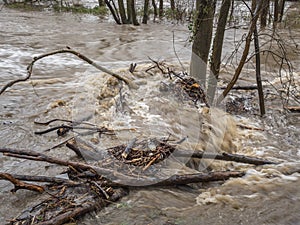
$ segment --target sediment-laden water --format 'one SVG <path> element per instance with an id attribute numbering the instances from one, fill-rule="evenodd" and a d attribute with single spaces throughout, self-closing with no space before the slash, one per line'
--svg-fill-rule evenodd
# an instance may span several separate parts
<path id="1" fill-rule="evenodd" d="M 256 115 L 257 105 L 252 109 L 251 113 L 233 116 L 222 113 L 226 106 L 211 110 L 213 117 L 205 121 L 205 111 L 189 107 L 184 110 L 180 108 L 177 101 L 170 100 L 170 96 L 163 96 L 159 90 L 162 81 L 167 82 L 168 78 L 162 77 L 156 71 L 151 75 L 144 71 L 152 65 L 148 57 L 157 60 L 164 60 L 177 71 L 184 70 L 188 71 L 188 62 L 190 58 L 189 33 L 186 25 L 159 24 L 153 23 L 137 27 L 129 26 L 119 26 L 89 15 L 58 14 L 51 12 L 24 12 L 3 8 L 0 14 L 0 87 L 11 80 L 25 76 L 27 66 L 34 56 L 69 46 L 91 58 L 100 64 L 134 80 L 139 86 L 139 90 L 130 90 L 123 86 L 123 92 L 126 104 L 122 106 L 123 114 L 117 107 L 118 95 L 119 87 L 115 81 L 71 55 L 54 55 L 35 64 L 33 76 L 30 81 L 13 86 L 0 96 L 0 142 L 2 147 L 25 148 L 41 152 L 65 140 L 53 133 L 42 136 L 34 135 L 34 131 L 41 129 L 34 121 L 44 121 L 55 118 L 84 120 L 101 125 L 105 125 L 118 130 L 117 137 L 113 142 L 105 141 L 97 144 L 101 149 L 115 144 L 128 141 L 135 137 L 160 136 L 171 134 L 178 139 L 188 136 L 188 144 L 195 148 L 203 148 L 203 136 L 199 137 L 201 122 L 207 123 L 215 132 L 208 139 L 212 146 L 224 151 L 262 157 L 282 164 L 256 167 L 242 164 L 212 162 L 211 169 L 219 170 L 233 169 L 246 171 L 246 176 L 221 183 L 203 184 L 191 187 L 187 186 L 175 188 L 139 188 L 132 190 L 128 196 L 98 213 L 91 214 L 82 219 L 78 224 L 300 224 L 300 192 L 298 187 L 300 183 L 299 114 L 286 113 L 281 110 L 280 101 L 271 94 L 267 98 L 267 115 L 262 118 Z M 0 219 L 1 223 L 17 215 L 24 209 L 39 199 L 39 194 L 21 190 L 14 194 L 10 193 L 11 183 L 0 180 Z M 63 168 L 47 164 L 5 157 L 0 155 L 0 171 L 21 174 L 42 174 L 53 175 L 63 171 Z M 224 58 L 232 51 L 235 42 L 246 30 L 227 30 L 224 51 Z M 65 159 L 74 158 L 76 154 L 65 148 L 59 148 L 48 153 Z M 247 67 L 242 75 L 242 84 L 255 84 L 253 68 Z M 234 71 L 229 65 L 222 70 L 222 80 L 228 80 Z M 299 79 L 299 56 L 293 56 L 295 80 Z M 252 96 L 251 104 L 256 101 L 256 93 L 235 92 L 235 96 Z M 274 84 L 279 81 L 274 80 L 274 71 L 265 70 L 264 74 Z M 137 72 L 130 74 L 127 69 L 132 62 L 138 63 Z M 184 68 L 179 67 L 173 46 L 184 64 Z M 258 130 L 242 129 L 240 125 L 261 128 Z M 294 29 L 293 34 L 299 44 L 299 30 Z M 132 128 L 129 133 L 125 128 Z M 282 28 L 282 33 L 288 31 Z"/>

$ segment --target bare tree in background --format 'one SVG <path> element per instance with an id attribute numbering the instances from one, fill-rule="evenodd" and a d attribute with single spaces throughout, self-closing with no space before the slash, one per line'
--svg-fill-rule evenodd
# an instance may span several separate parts
<path id="1" fill-rule="evenodd" d="M 194 32 L 195 30 L 194 41 L 192 47 L 192 53 L 190 69 L 190 74 L 199 81 L 203 88 L 205 87 L 206 79 L 206 70 L 208 59 L 211 43 L 213 27 L 213 21 L 215 12 L 216 0 L 212 1 L 206 0 L 197 0 L 196 3 L 197 17 L 194 23 Z"/>
<path id="2" fill-rule="evenodd" d="M 149 0 L 144 0 L 144 11 L 142 23 L 145 24 L 147 24 L 148 19 L 149 15 L 148 16 L 149 12 Z"/>
<path id="3" fill-rule="evenodd" d="M 111 12 L 114 19 L 117 24 L 128 24 L 139 25 L 136 15 L 135 4 L 135 0 L 127 0 L 126 3 L 126 11 L 125 9 L 125 5 L 123 0 L 118 0 L 118 9 L 116 6 L 114 1 L 105 0 L 105 2 L 107 6 Z M 127 11 L 127 16 L 126 14 Z"/>
<path id="4" fill-rule="evenodd" d="M 264 0 L 262 4 L 262 8 L 260 18 L 260 24 L 261 28 L 265 28 L 267 24 L 267 20 L 269 13 L 269 8 L 270 0 Z"/>
<path id="5" fill-rule="evenodd" d="M 231 3 L 232 0 L 223 0 L 222 3 L 220 10 L 218 22 L 213 43 L 211 58 L 210 72 L 208 83 L 208 87 L 207 91 L 209 99 L 210 104 L 212 103 L 214 98 L 217 85 L 217 80 L 218 80 L 221 61 L 222 50 L 226 24 L 227 24 L 227 20 Z"/>
<path id="6" fill-rule="evenodd" d="M 159 0 L 159 18 L 161 19 L 163 17 L 164 11 L 164 5 L 163 7 L 164 3 L 163 0 Z"/>

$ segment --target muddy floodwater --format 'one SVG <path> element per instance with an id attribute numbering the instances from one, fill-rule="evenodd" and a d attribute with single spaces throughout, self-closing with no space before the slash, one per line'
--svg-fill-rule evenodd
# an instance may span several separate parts
<path id="1" fill-rule="evenodd" d="M 155 60 L 163 60 L 179 71 L 188 71 L 188 62 L 191 56 L 188 25 L 184 24 L 162 23 L 152 23 L 135 27 L 130 25 L 118 26 L 113 23 L 91 15 L 77 15 L 66 13 L 17 11 L 12 9 L 2 8 L 0 14 L 0 89 L 9 81 L 26 76 L 27 66 L 35 56 L 69 46 L 94 60 L 99 64 L 134 79 L 140 88 L 136 90 L 123 89 L 126 101 L 125 113 L 117 112 L 118 95 L 108 87 L 116 88 L 113 79 L 71 55 L 62 54 L 49 57 L 36 63 L 32 77 L 29 81 L 17 84 L 0 95 L 0 147 L 23 148 L 42 152 L 64 141 L 64 137 L 57 137 L 56 132 L 41 136 L 35 135 L 34 131 L 43 129 L 33 121 L 45 121 L 56 118 L 86 121 L 120 130 L 117 140 L 97 143 L 98 147 L 102 149 L 121 142 L 125 143 L 134 137 L 165 136 L 171 133 L 178 139 L 189 137 L 189 143 L 196 147 L 200 131 L 199 111 L 179 108 L 176 102 L 166 101 L 158 91 L 162 82 L 167 77 L 162 77 L 157 73 L 149 74 L 144 72 L 152 65 L 149 57 Z M 282 111 L 281 101 L 271 91 L 266 93 L 267 115 L 260 118 L 257 103 L 257 92 L 235 92 L 235 96 L 242 97 L 244 94 L 251 97 L 249 112 L 238 115 L 225 115 L 220 112 L 227 110 L 225 105 L 212 110 L 215 115 L 211 126 L 222 133 L 221 137 L 216 136 L 208 138 L 215 146 L 222 146 L 221 150 L 259 157 L 278 162 L 278 165 L 255 166 L 228 162 L 202 162 L 210 166 L 210 170 L 239 170 L 247 172 L 244 177 L 232 179 L 224 182 L 167 188 L 136 188 L 130 191 L 129 195 L 99 212 L 88 214 L 77 223 L 82 225 L 101 224 L 170 224 L 300 224 L 300 114 Z M 5 224 L 8 220 L 17 216 L 24 210 L 39 200 L 41 195 L 20 189 L 17 193 L 10 193 L 13 185 L 6 181 L 0 180 L 0 224 Z M 0 154 L 0 171 L 8 173 L 38 175 L 56 175 L 64 171 L 64 168 L 40 162 L 6 157 Z M 236 43 L 247 30 L 242 28 L 226 30 L 223 55 L 225 59 L 229 57 Z M 251 85 L 255 84 L 255 72 L 253 67 L 249 66 L 241 73 L 241 84 Z M 293 43 L 300 43 L 300 30 L 299 24 L 292 29 L 281 27 L 279 32 L 287 38 L 293 35 Z M 46 153 L 64 159 L 75 159 L 75 154 L 63 146 Z M 278 83 L 273 65 L 266 65 L 262 68 L 265 78 L 274 85 Z M 291 52 L 295 81 L 299 86 L 300 72 L 300 56 Z M 230 64 L 221 71 L 221 85 L 229 80 L 234 70 Z M 130 63 L 137 63 L 137 72 L 133 75 L 128 72 Z M 184 66 L 180 66 L 174 50 Z M 260 129 L 244 129 L 245 126 Z M 129 128 L 136 131 L 124 132 Z M 228 123 L 224 125 L 225 117 Z"/>

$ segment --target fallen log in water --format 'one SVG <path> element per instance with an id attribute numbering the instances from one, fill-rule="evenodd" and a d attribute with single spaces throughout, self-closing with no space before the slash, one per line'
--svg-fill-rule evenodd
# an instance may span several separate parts
<path id="1" fill-rule="evenodd" d="M 279 164 L 276 162 L 270 161 L 265 159 L 247 156 L 243 155 L 226 153 L 212 153 L 201 151 L 195 151 L 193 152 L 181 150 L 174 153 L 174 156 L 179 157 L 189 157 L 196 158 L 213 159 L 217 160 L 230 161 L 242 163 L 257 165 L 272 164 Z"/>
<path id="2" fill-rule="evenodd" d="M 42 176 L 19 175 L 4 173 L 0 173 L 0 179 L 4 179 L 9 181 L 15 185 L 13 192 L 21 189 L 25 189 L 41 193 L 46 190 L 51 197 L 25 211 L 20 216 L 10 221 L 10 225 L 31 224 L 48 225 L 52 224 L 59 225 L 75 219 L 89 212 L 101 209 L 110 203 L 117 200 L 127 194 L 127 188 L 132 187 L 136 185 L 137 178 L 134 174 L 122 173 L 116 169 L 108 167 L 102 168 L 101 166 L 105 159 L 98 161 L 97 166 L 86 163 L 63 160 L 30 150 L 21 150 L 9 148 L 0 148 L 0 152 L 7 156 L 50 163 L 68 167 L 67 178 L 61 178 Z M 141 151 L 135 147 L 143 148 L 145 141 L 141 141 L 132 143 L 131 151 L 125 151 L 129 145 L 121 145 L 107 150 L 111 152 L 110 157 L 114 157 L 116 162 L 122 164 L 124 160 L 128 160 L 128 163 L 138 163 L 133 157 L 136 157 L 144 163 L 135 165 L 143 169 L 139 170 L 143 173 L 158 160 L 158 162 L 170 156 L 172 152 L 181 157 L 214 158 L 220 160 L 234 161 L 258 165 L 274 163 L 269 161 L 255 158 L 231 154 L 206 154 L 202 152 L 195 152 L 189 155 L 188 152 L 176 151 L 174 146 L 164 142 L 159 141 L 155 142 L 156 150 L 152 149 L 153 156 Z M 140 188 L 147 186 L 172 186 L 183 185 L 193 183 L 219 181 L 224 181 L 230 178 L 242 177 L 246 173 L 239 171 L 216 171 L 218 172 L 187 174 L 179 175 L 175 174 L 168 177 L 164 177 L 144 176 L 145 183 L 139 184 Z M 94 155 L 89 146 L 81 144 L 78 153 L 79 157 L 85 151 L 89 151 L 89 154 Z M 76 142 L 68 141 L 69 147 L 78 147 Z M 126 159 L 121 155 L 124 151 L 127 153 Z M 35 182 L 42 183 L 42 185 L 33 184 Z"/>

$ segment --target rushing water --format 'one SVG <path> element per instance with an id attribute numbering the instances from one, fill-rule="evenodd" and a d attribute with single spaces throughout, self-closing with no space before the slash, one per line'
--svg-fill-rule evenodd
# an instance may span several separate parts
<path id="1" fill-rule="evenodd" d="M 265 118 L 234 116 L 236 123 L 260 128 L 263 130 L 230 129 L 232 117 L 226 119 L 217 109 L 212 127 L 226 134 L 229 141 L 221 140 L 224 145 L 223 150 L 230 151 L 234 145 L 237 153 L 262 157 L 283 163 L 276 165 L 254 167 L 249 165 L 214 162 L 211 168 L 216 170 L 227 169 L 243 170 L 247 172 L 246 177 L 230 180 L 224 183 L 203 184 L 193 188 L 187 186 L 175 188 L 139 188 L 132 190 L 127 197 L 96 214 L 87 215 L 79 224 L 300 224 L 299 162 L 300 158 L 299 137 L 299 115 L 283 113 L 278 108 L 277 102 L 268 105 L 269 112 Z M 151 75 L 139 72 L 132 77 L 141 88 L 135 91 L 124 90 L 127 106 L 125 114 L 117 114 L 115 106 L 117 99 L 107 86 L 115 88 L 114 81 L 104 76 L 72 55 L 55 55 L 36 63 L 31 81 L 15 85 L 0 96 L 0 140 L 1 146 L 42 151 L 64 141 L 53 134 L 38 136 L 32 132 L 44 128 L 33 124 L 34 121 L 45 121 L 53 118 L 80 119 L 111 126 L 116 129 L 128 128 L 143 129 L 142 134 L 138 132 L 119 132 L 117 143 L 130 140 L 133 136 L 174 134 L 177 139 L 187 136 L 193 145 L 197 138 L 196 125 L 200 123 L 199 118 L 193 110 L 178 110 L 177 102 L 166 102 L 155 90 L 159 88 L 161 78 L 156 74 Z M 57 14 L 50 12 L 22 12 L 4 8 L 0 13 L 0 87 L 11 80 L 25 76 L 27 66 L 34 56 L 69 46 L 110 69 L 117 69 L 119 73 L 128 75 L 127 68 L 132 61 L 138 63 L 137 71 L 142 71 L 149 67 L 148 57 L 158 60 L 166 60 L 173 66 L 177 61 L 174 52 L 172 39 L 174 34 L 174 45 L 177 53 L 182 61 L 188 61 L 190 57 L 189 35 L 186 25 L 149 24 L 137 27 L 129 26 L 117 26 L 90 15 Z M 0 208 L 0 223 L 15 216 L 37 199 L 40 195 L 20 190 L 15 195 L 9 192 L 13 185 L 5 181 L 0 181 L 0 196 L 2 204 Z M 0 171 L 21 174 L 57 174 L 64 169 L 52 165 L 5 157 L 0 155 Z M 228 30 L 226 36 L 224 56 L 233 50 L 234 42 L 246 30 L 234 31 Z M 75 155 L 67 149 L 62 148 L 48 153 L 66 159 Z M 242 77 L 244 82 L 252 84 L 255 80 L 248 75 L 254 72 L 250 68 Z M 215 137 L 213 146 L 220 145 L 218 137 Z M 224 71 L 224 77 L 230 76 L 230 68 Z M 226 129 L 222 128 L 224 121 L 229 121 Z M 299 80 L 299 68 L 295 68 L 296 76 Z M 130 110 L 136 113 L 131 115 Z"/>

